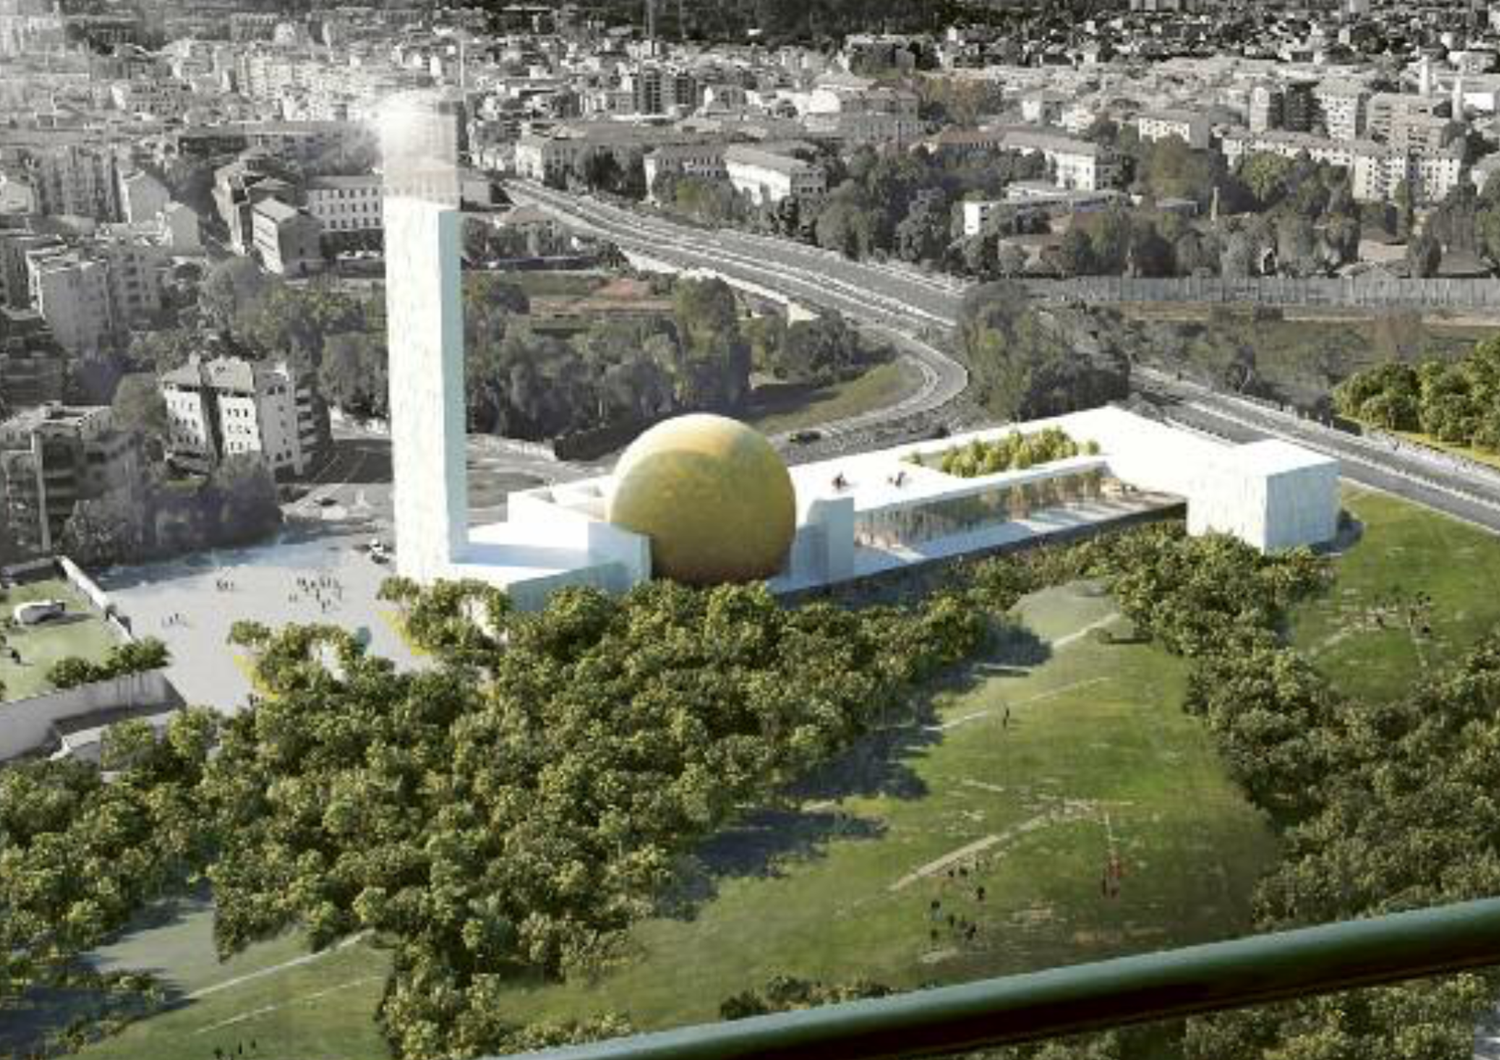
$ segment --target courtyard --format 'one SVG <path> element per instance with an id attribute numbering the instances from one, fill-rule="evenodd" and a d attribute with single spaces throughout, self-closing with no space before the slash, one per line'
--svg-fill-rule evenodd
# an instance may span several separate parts
<path id="1" fill-rule="evenodd" d="M 369 531 L 355 532 L 335 525 L 292 524 L 275 542 L 246 548 L 214 550 L 180 560 L 112 570 L 97 577 L 137 636 L 156 636 L 166 642 L 172 655 L 167 675 L 187 702 L 233 712 L 245 707 L 252 690 L 247 659 L 226 641 L 232 624 L 243 619 L 277 627 L 289 624 L 327 623 L 340 626 L 365 639 L 373 652 L 408 667 L 416 661 L 393 626 L 395 608 L 376 599 L 381 583 L 393 572 L 390 564 L 377 564 L 360 546 L 370 542 Z"/>

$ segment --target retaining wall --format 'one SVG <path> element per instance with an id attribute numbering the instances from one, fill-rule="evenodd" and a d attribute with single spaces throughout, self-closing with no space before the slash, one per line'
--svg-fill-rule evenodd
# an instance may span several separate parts
<path id="1" fill-rule="evenodd" d="M 58 722 L 106 710 L 160 706 L 166 708 L 181 706 L 183 701 L 161 669 L 140 674 L 128 675 L 26 698 L 0 703 L 0 762 L 46 747 L 52 734 L 52 726 Z"/>

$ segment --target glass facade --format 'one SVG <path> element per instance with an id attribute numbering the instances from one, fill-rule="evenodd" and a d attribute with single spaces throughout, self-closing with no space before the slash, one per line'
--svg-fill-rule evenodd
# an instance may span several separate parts
<path id="1" fill-rule="evenodd" d="M 855 522 L 855 546 L 886 549 L 976 532 L 1025 519 L 1042 510 L 1065 508 L 1123 494 L 1131 489 L 1099 467 L 1044 479 L 998 484 L 985 491 L 904 508 L 857 514 Z"/>

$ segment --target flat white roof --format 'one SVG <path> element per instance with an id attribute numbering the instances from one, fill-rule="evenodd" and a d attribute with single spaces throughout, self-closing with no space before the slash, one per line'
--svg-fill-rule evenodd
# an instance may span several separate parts
<path id="1" fill-rule="evenodd" d="M 1338 467 L 1338 460 L 1322 454 L 1278 439 L 1267 439 L 1236 446 L 1225 450 L 1225 456 L 1242 469 L 1267 476 L 1316 467 Z"/>

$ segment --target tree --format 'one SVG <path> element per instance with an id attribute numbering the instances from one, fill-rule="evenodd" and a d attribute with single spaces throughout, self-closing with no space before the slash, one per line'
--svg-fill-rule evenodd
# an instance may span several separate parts
<path id="1" fill-rule="evenodd" d="M 114 422 L 117 429 L 134 432 L 148 443 L 149 448 L 159 456 L 165 446 L 169 432 L 167 410 L 156 376 L 152 373 L 144 372 L 127 375 L 120 380 L 111 403 Z"/>
<path id="2" fill-rule="evenodd" d="M 249 313 L 270 288 L 269 281 L 256 264 L 248 258 L 235 257 L 210 264 L 199 289 L 199 304 L 215 327 L 227 329 L 234 327 L 241 317 Z"/>
<path id="3" fill-rule="evenodd" d="M 1003 281 L 978 287 L 966 293 L 959 309 L 958 345 L 984 406 L 1003 420 L 1027 419 L 1093 407 L 1123 396 L 1128 390 L 1129 362 L 1117 344 L 1108 319 L 1098 321 L 1081 311 L 1033 307 L 1024 286 Z"/>
<path id="4" fill-rule="evenodd" d="M 1264 210 L 1273 207 L 1287 194 L 1288 182 L 1294 167 L 1293 160 L 1274 154 L 1257 152 L 1247 155 L 1241 163 L 1240 178 Z"/>
<path id="5" fill-rule="evenodd" d="M 72 559 L 86 568 L 100 568 L 115 563 L 132 561 L 138 557 L 143 537 L 143 517 L 147 507 L 140 501 L 133 502 L 123 494 L 113 493 L 99 498 L 78 501 L 63 528 L 61 539 L 62 550 Z"/>
<path id="6" fill-rule="evenodd" d="M 219 529 L 219 539 L 228 542 L 248 542 L 262 538 L 281 523 L 281 515 L 275 483 L 263 460 L 255 453 L 236 453 L 225 458 L 212 473 L 206 485 L 205 494 L 215 506 L 214 519 Z"/>
<path id="7" fill-rule="evenodd" d="M 1432 235 L 1424 232 L 1411 238 L 1407 245 L 1406 259 L 1409 271 L 1413 277 L 1423 278 L 1435 276 L 1440 266 L 1443 254 L 1442 247 Z"/>

